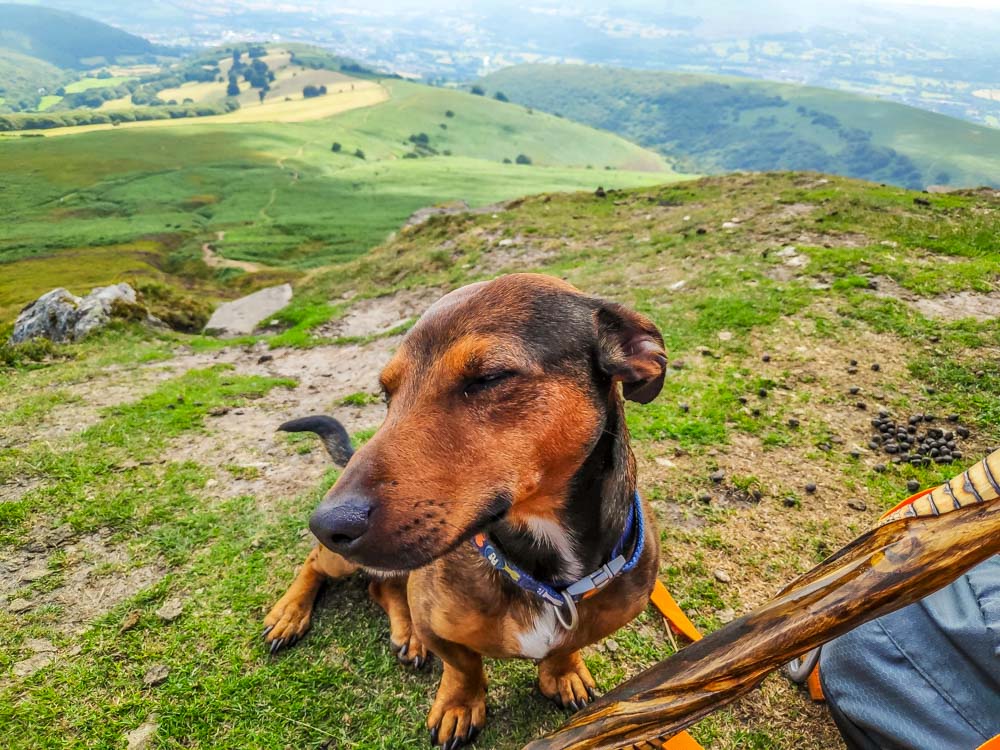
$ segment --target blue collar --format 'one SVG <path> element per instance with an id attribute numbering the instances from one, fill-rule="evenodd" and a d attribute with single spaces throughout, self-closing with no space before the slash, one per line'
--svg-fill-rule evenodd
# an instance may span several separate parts
<path id="1" fill-rule="evenodd" d="M 480 554 L 498 571 L 521 588 L 538 596 L 554 607 L 560 623 L 568 630 L 575 629 L 577 622 L 576 603 L 596 593 L 616 577 L 633 569 L 637 564 L 643 551 L 645 534 L 643 510 L 639 494 L 635 491 L 624 531 L 613 550 L 610 561 L 590 574 L 569 585 L 559 588 L 537 580 L 505 559 L 491 542 L 485 533 L 476 534 L 471 541 Z M 623 554 L 625 547 L 634 534 L 635 538 L 632 555 L 627 561 Z"/>

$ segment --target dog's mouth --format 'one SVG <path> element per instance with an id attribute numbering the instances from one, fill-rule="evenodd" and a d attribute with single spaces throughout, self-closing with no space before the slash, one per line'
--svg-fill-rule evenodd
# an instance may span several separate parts
<path id="1" fill-rule="evenodd" d="M 430 537 L 424 536 L 418 527 L 396 537 L 381 535 L 376 539 L 362 540 L 345 550 L 336 550 L 376 576 L 391 576 L 423 567 L 450 553 L 468 541 L 476 534 L 488 530 L 491 526 L 504 518 L 514 503 L 510 492 L 496 492 L 487 506 L 469 523 L 461 530 L 447 538 Z"/>

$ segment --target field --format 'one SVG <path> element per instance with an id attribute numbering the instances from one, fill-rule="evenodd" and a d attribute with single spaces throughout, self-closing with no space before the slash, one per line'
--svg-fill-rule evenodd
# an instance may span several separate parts
<path id="1" fill-rule="evenodd" d="M 523 65 L 499 71 L 481 82 L 491 93 L 500 89 L 512 100 L 623 135 L 636 143 L 658 150 L 686 171 L 719 172 L 736 170 L 805 169 L 835 173 L 917 188 L 933 184 L 959 186 L 1000 185 L 1000 130 L 891 102 L 843 92 L 730 77 L 561 65 Z"/>
<path id="2" fill-rule="evenodd" d="M 445 290 L 509 270 L 541 270 L 646 312 L 664 333 L 672 367 L 658 400 L 628 408 L 642 491 L 655 508 L 662 541 L 661 577 L 697 624 L 709 631 L 753 607 L 874 522 L 879 513 L 907 495 L 907 480 L 931 487 L 959 467 L 895 465 L 866 447 L 875 413 L 956 415 L 972 432 L 961 446 L 967 464 L 1000 442 L 1000 328 L 995 230 L 1000 204 L 994 192 L 932 196 L 815 174 L 780 174 L 707 179 L 610 193 L 537 196 L 493 212 L 433 218 L 366 254 L 298 280 L 296 298 L 274 333 L 226 346 L 203 338 L 151 332 L 124 324 L 80 345 L 56 348 L 49 359 L 33 364 L 29 352 L 6 351 L 19 365 L 0 371 L 0 566 L 0 746 L 14 750 L 124 746 L 130 731 L 153 733 L 155 748 L 414 748 L 427 746 L 423 722 L 441 667 L 415 673 L 401 669 L 387 646 L 385 620 L 357 579 L 331 586 L 318 608 L 310 634 L 290 651 L 270 659 L 260 639 L 261 618 L 290 581 L 311 543 L 303 525 L 321 493 L 337 476 L 316 440 L 273 432 L 283 419 L 324 411 L 342 418 L 360 444 L 383 418 L 375 378 L 412 318 Z M 842 747 L 827 713 L 776 675 L 758 693 L 698 724 L 692 733 L 711 750 L 831 750 Z M 531 663 L 490 662 L 489 723 L 478 747 L 514 750 L 564 718 L 536 693 Z M 603 691 L 672 651 L 662 626 L 650 612 L 584 656 Z"/>
<path id="3" fill-rule="evenodd" d="M 85 77 L 67 84 L 64 88 L 67 93 L 72 94 L 96 88 L 100 88 L 117 86 L 131 79 L 130 77 L 124 76 L 114 76 L 107 78 Z"/>
<path id="4" fill-rule="evenodd" d="M 0 277 L 0 319 L 7 318 L 40 293 L 65 280 L 73 291 L 86 291 L 105 268 L 105 284 L 151 266 L 180 283 L 211 287 L 219 297 L 245 290 L 246 278 L 231 288 L 232 273 L 207 269 L 201 261 L 203 243 L 212 242 L 221 256 L 283 269 L 281 278 L 331 262 L 352 258 L 382 241 L 418 209 L 444 201 L 463 200 L 476 207 L 536 192 L 650 184 L 678 178 L 660 157 L 615 136 L 519 107 L 456 92 L 393 81 L 383 87 L 359 80 L 356 92 L 245 108 L 221 119 L 151 121 L 150 126 L 34 138 L 0 137 L 0 151 L 5 167 L 0 187 L 8 218 L 0 229 L 0 263 L 12 263 Z M 239 118 L 270 111 L 275 119 L 296 120 L 306 107 L 326 107 L 338 97 L 365 96 L 368 91 L 391 100 L 326 119 L 277 123 L 241 123 Z M 85 279 L 48 271 L 46 264 L 27 260 L 66 251 L 87 252 L 117 246 L 126 259 L 106 253 Z M 408 137 L 428 133 L 421 158 L 401 158 L 418 148 Z M 533 165 L 511 164 L 520 153 L 531 157 Z M 266 274 L 250 284 L 274 279 Z M 129 249 L 146 242 L 141 252 Z"/>

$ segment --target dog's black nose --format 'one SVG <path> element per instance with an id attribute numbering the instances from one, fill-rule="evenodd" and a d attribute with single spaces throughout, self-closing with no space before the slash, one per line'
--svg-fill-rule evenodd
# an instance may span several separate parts
<path id="1" fill-rule="evenodd" d="M 311 531 L 323 545 L 334 551 L 340 551 L 363 536 L 368 529 L 372 505 L 368 498 L 353 496 L 335 504 L 321 504 L 312 515 L 309 526 Z"/>

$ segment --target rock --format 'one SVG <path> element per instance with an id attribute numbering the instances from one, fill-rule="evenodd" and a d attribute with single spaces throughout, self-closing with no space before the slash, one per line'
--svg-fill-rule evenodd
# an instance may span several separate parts
<path id="1" fill-rule="evenodd" d="M 907 482 L 907 489 L 912 493 L 919 491 L 920 487 L 920 482 L 914 479 Z"/>
<path id="2" fill-rule="evenodd" d="M 805 485 L 805 491 L 810 494 L 815 493 L 817 489 L 817 484 L 810 482 Z"/>
<path id="3" fill-rule="evenodd" d="M 731 583 L 731 576 L 724 570 L 720 569 L 716 569 L 713 573 L 716 580 L 722 583 Z"/>
<path id="4" fill-rule="evenodd" d="M 158 724 L 154 714 L 147 719 L 147 721 L 135 729 L 127 733 L 126 737 L 127 745 L 127 750 L 146 750 L 149 746 L 158 728 Z"/>
<path id="5" fill-rule="evenodd" d="M 609 638 L 604 642 L 605 647 L 608 651 L 612 653 L 616 652 L 619 648 L 619 644 L 613 638 Z"/>
<path id="6" fill-rule="evenodd" d="M 15 676 L 19 678 L 27 677 L 48 665 L 54 659 L 54 653 L 50 652 L 42 652 L 14 664 L 12 669 Z"/>
<path id="7" fill-rule="evenodd" d="M 119 628 L 119 633 L 123 633 L 135 627 L 138 623 L 142 613 L 138 610 L 134 610 L 125 616 Z"/>
<path id="8" fill-rule="evenodd" d="M 716 612 L 716 615 L 722 625 L 732 622 L 736 618 L 736 614 L 734 610 L 730 608 L 725 608 Z"/>
<path id="9" fill-rule="evenodd" d="M 40 337 L 59 342 L 79 340 L 109 322 L 117 305 L 138 306 L 136 292 L 129 284 L 121 283 L 112 286 L 95 288 L 84 298 L 77 297 L 63 288 L 57 288 L 43 295 L 23 309 L 16 320 L 10 341 L 16 343 Z M 142 318 L 148 318 L 144 308 L 140 308 Z"/>
<path id="10" fill-rule="evenodd" d="M 143 678 L 143 683 L 150 688 L 161 684 L 169 677 L 170 670 L 166 665 L 158 664 L 151 667 L 146 673 Z"/>
<path id="11" fill-rule="evenodd" d="M 723 341 L 727 341 L 732 340 L 733 336 L 732 332 L 728 331 L 721 331 L 717 333 L 719 340 Z"/>
<path id="12" fill-rule="evenodd" d="M 709 477 L 713 482 L 718 483 L 722 482 L 725 477 L 725 472 L 722 470 L 718 470 L 711 473 Z"/>
<path id="13" fill-rule="evenodd" d="M 177 619 L 183 611 L 183 603 L 178 599 L 169 599 L 156 611 L 156 615 L 166 622 L 171 622 Z"/>
<path id="14" fill-rule="evenodd" d="M 22 598 L 12 600 L 8 605 L 8 610 L 12 613 L 17 614 L 25 612 L 31 609 L 33 605 L 31 602 Z"/>
<path id="15" fill-rule="evenodd" d="M 247 296 L 221 305 L 214 311 L 204 329 L 204 334 L 227 337 L 251 334 L 262 321 L 286 307 L 293 297 L 292 285 L 286 284 L 262 289 Z"/>
<path id="16" fill-rule="evenodd" d="M 21 582 L 28 583 L 40 580 L 50 575 L 51 571 L 44 567 L 33 567 L 22 572 L 19 577 Z"/>
<path id="17" fill-rule="evenodd" d="M 11 343 L 18 343 L 39 337 L 49 338 L 54 341 L 63 341 L 68 338 L 77 317 L 77 311 L 81 299 L 62 288 L 57 288 L 43 295 L 22 309 L 16 320 L 10 340 Z"/>
<path id="18" fill-rule="evenodd" d="M 791 508 L 797 507 L 800 505 L 799 501 L 796 497 L 792 496 L 788 496 L 783 499 L 783 503 L 784 507 Z"/>
<path id="19" fill-rule="evenodd" d="M 863 500 L 857 499 L 852 499 L 847 502 L 849 507 L 857 511 L 862 512 L 867 510 L 867 504 Z"/>

